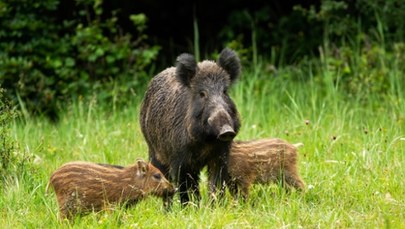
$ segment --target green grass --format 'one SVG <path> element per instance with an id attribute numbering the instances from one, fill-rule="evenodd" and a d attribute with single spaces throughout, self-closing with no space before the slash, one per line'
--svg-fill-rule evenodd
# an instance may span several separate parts
<path id="1" fill-rule="evenodd" d="M 4 228 L 53 228 L 62 227 L 85 228 L 245 228 L 399 228 L 405 228 L 405 133 L 405 96 L 396 84 L 395 92 L 385 96 L 371 94 L 362 100 L 347 97 L 338 85 L 327 79 L 328 72 L 324 72 L 322 81 L 316 80 L 314 75 L 306 82 L 291 79 L 291 71 L 280 72 L 277 76 L 258 71 L 252 72 L 247 71 L 231 92 L 241 114 L 242 127 L 237 139 L 252 139 L 270 137 L 281 137 L 293 143 L 300 142 L 305 144 L 300 150 L 299 167 L 301 175 L 309 188 L 305 193 L 286 193 L 276 185 L 254 185 L 248 203 L 235 202 L 228 194 L 223 203 L 212 206 L 208 203 L 206 179 L 201 181 L 202 200 L 199 207 L 182 208 L 176 203 L 171 212 L 164 212 L 160 199 L 150 198 L 129 209 L 116 209 L 92 214 L 75 220 L 74 224 L 58 221 L 58 209 L 54 193 L 45 194 L 45 187 L 52 172 L 65 162 L 78 160 L 125 165 L 131 164 L 138 158 L 147 158 L 147 148 L 137 121 L 141 97 L 127 98 L 133 101 L 128 107 L 115 110 L 104 108 L 94 100 L 87 102 L 76 102 L 68 106 L 68 112 L 64 113 L 59 123 L 55 125 L 43 119 L 27 119 L 15 124 L 12 133 L 24 153 L 36 155 L 36 159 L 26 172 L 7 180 L 5 189 L 0 197 L 0 225 Z"/>

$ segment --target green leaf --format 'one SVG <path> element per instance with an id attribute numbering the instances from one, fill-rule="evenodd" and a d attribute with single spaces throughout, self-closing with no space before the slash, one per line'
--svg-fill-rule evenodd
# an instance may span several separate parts
<path id="1" fill-rule="evenodd" d="M 59 59 L 56 59 L 52 60 L 52 65 L 54 68 L 58 68 L 62 66 L 62 61 Z"/>
<path id="2" fill-rule="evenodd" d="M 65 65 L 69 67 L 73 67 L 75 64 L 75 60 L 73 58 L 69 57 L 68 56 L 65 60 Z"/>
<path id="3" fill-rule="evenodd" d="M 136 26 L 143 25 L 146 23 L 146 15 L 142 13 L 138 14 L 134 14 L 130 15 L 130 19 Z"/>

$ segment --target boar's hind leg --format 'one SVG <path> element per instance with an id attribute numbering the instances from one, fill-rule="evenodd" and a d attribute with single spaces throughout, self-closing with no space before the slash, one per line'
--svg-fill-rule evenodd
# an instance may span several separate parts
<path id="1" fill-rule="evenodd" d="M 188 195 L 193 195 L 198 202 L 201 198 L 199 191 L 199 183 L 198 185 L 199 177 L 199 172 L 192 172 L 185 170 L 181 169 L 179 176 L 179 181 L 178 179 L 179 186 L 180 198 L 182 205 L 187 204 L 190 200 L 190 196 Z"/>

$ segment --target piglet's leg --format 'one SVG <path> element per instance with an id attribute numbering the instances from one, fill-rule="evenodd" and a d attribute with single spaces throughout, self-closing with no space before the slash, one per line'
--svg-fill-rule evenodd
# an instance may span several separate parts
<path id="1" fill-rule="evenodd" d="M 304 183 L 298 175 L 294 174 L 286 174 L 285 177 L 285 183 L 289 186 L 294 188 L 300 191 L 303 191 L 305 189 L 305 185 Z"/>

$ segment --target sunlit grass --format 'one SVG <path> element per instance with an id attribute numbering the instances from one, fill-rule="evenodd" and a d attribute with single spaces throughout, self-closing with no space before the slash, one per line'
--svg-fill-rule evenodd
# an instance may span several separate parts
<path id="1" fill-rule="evenodd" d="M 276 77 L 267 73 L 257 74 L 246 71 L 231 93 L 241 115 L 242 127 L 237 139 L 254 139 L 268 137 L 279 137 L 294 143 L 301 142 L 305 145 L 300 149 L 299 165 L 300 173 L 308 188 L 305 193 L 294 192 L 286 193 L 276 185 L 254 185 L 249 201 L 245 203 L 233 200 L 228 194 L 223 203 L 209 204 L 205 178 L 201 181 L 202 200 L 198 207 L 181 208 L 179 204 L 175 204 L 171 212 L 164 212 L 160 198 L 150 198 L 129 209 L 118 208 L 77 218 L 73 224 L 58 221 L 58 206 L 53 192 L 45 194 L 45 187 L 52 172 L 65 162 L 78 160 L 125 165 L 131 164 L 138 158 L 148 159 L 147 147 L 139 127 L 138 118 L 140 97 L 127 99 L 134 101 L 128 106 L 114 111 L 99 105 L 95 99 L 85 102 L 77 101 L 67 107 L 67 112 L 63 113 L 57 125 L 42 119 L 28 119 L 14 125 L 13 133 L 21 148 L 28 153 L 36 155 L 31 171 L 9 180 L 0 198 L 0 224 L 5 228 L 54 228 L 58 227 L 91 228 L 208 228 L 278 228 L 282 227 L 327 228 L 333 227 L 348 228 L 401 228 L 405 227 L 405 182 L 402 177 L 405 172 L 405 104 L 403 93 L 396 87 L 393 93 L 386 96 L 371 95 L 366 102 L 347 98 L 341 90 L 332 85 L 325 89 L 323 84 L 312 80 L 304 82 L 290 79 L 287 71 Z"/>

